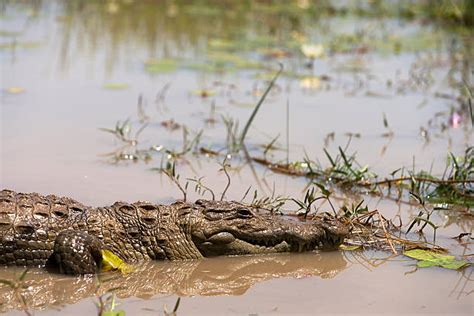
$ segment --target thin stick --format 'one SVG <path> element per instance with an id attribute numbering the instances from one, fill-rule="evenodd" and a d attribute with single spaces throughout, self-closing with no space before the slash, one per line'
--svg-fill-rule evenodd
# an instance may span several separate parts
<path id="1" fill-rule="evenodd" d="M 227 155 L 224 160 L 222 165 L 222 169 L 224 172 L 227 178 L 227 183 L 225 188 L 223 192 L 222 193 L 220 200 L 221 201 L 223 200 L 228 189 L 230 187 L 231 179 L 226 169 Z"/>
<path id="2" fill-rule="evenodd" d="M 391 249 L 394 254 L 398 254 L 393 245 L 391 241 L 391 239 L 390 235 L 387 231 L 385 227 L 385 221 L 384 219 L 378 211 L 377 210 L 377 214 L 381 223 L 381 225 L 388 243 L 389 244 Z"/>
<path id="3" fill-rule="evenodd" d="M 186 202 L 187 200 L 187 194 L 185 189 L 184 189 L 176 178 L 166 170 L 163 169 L 162 172 L 166 174 L 169 178 L 172 182 L 173 181 L 182 193 L 183 195 L 183 201 Z"/>
<path id="4" fill-rule="evenodd" d="M 242 146 L 244 142 L 246 134 L 247 134 L 248 130 L 256 115 L 260 107 L 276 81 L 283 69 L 283 65 L 281 63 L 279 64 L 280 68 L 279 70 L 276 74 L 271 81 L 264 93 L 255 107 L 245 126 L 240 138 L 240 145 Z"/>

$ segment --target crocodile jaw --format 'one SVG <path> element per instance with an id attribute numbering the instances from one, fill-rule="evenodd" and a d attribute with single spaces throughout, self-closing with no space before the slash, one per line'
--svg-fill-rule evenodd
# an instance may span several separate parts
<path id="1" fill-rule="evenodd" d="M 300 252 L 311 251 L 324 248 L 323 240 L 319 234 L 314 236 L 310 241 L 304 241 L 300 239 L 292 238 L 279 238 L 274 235 L 265 236 L 265 237 L 260 236 L 257 238 L 244 237 L 225 231 L 216 233 L 207 238 L 204 237 L 204 234 L 197 233 L 193 235 L 193 241 L 203 256 L 208 257 L 223 255 L 235 255 L 258 254 L 263 254 L 285 252 Z"/>
<path id="2" fill-rule="evenodd" d="M 272 253 L 287 252 L 291 251 L 290 245 L 285 241 L 283 241 L 274 246 L 269 247 L 256 245 L 247 242 L 239 239 L 235 239 L 235 240 L 227 244 L 215 244 L 208 242 L 201 243 L 198 247 L 202 254 L 207 257 L 214 256 L 223 255 L 221 254 L 230 255 L 236 255 L 259 254 L 265 254 Z"/>

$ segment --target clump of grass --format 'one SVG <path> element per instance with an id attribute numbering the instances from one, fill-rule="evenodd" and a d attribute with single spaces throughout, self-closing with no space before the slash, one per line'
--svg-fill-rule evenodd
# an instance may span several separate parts
<path id="1" fill-rule="evenodd" d="M 314 187 L 309 190 L 307 190 L 303 201 L 301 201 L 297 199 L 292 199 L 299 207 L 298 211 L 303 210 L 304 212 L 304 218 L 306 219 L 308 214 L 311 212 L 312 207 L 315 202 L 324 197 L 317 197 L 315 193 L 315 189 Z"/>
<path id="2" fill-rule="evenodd" d="M 348 155 L 347 150 L 339 147 L 337 155 L 332 155 L 325 149 L 323 149 L 330 166 L 324 167 L 306 157 L 302 160 L 287 164 L 275 163 L 263 158 L 252 158 L 253 161 L 263 165 L 275 172 L 295 176 L 308 177 L 311 182 L 324 183 L 357 193 L 367 192 L 388 197 L 395 195 L 395 199 L 407 201 L 408 193 L 411 192 L 433 203 L 446 203 L 470 207 L 474 205 L 474 147 L 468 147 L 462 157 L 456 158 L 453 154 L 449 154 L 448 165 L 442 177 L 437 177 L 426 171 L 409 171 L 405 168 L 398 168 L 391 173 L 389 177 L 379 181 L 380 176 L 370 171 L 369 166 L 363 166 L 357 162 L 355 154 Z"/>
<path id="3" fill-rule="evenodd" d="M 418 232 L 423 235 L 423 231 L 426 226 L 429 225 L 433 228 L 434 233 L 433 234 L 433 243 L 435 243 L 436 239 L 436 232 L 439 227 L 440 226 L 435 225 L 430 219 L 431 215 L 433 214 L 433 210 L 428 210 L 426 206 L 425 201 L 420 197 L 412 192 L 411 191 L 411 196 L 418 201 L 418 202 L 421 207 L 421 209 L 417 216 L 415 217 L 409 226 L 407 230 L 407 234 L 411 231 L 414 226 L 417 225 L 418 227 L 421 225 L 421 228 L 419 228 Z"/>
<path id="4" fill-rule="evenodd" d="M 445 252 L 445 249 L 434 244 L 423 240 L 413 240 L 402 237 L 401 231 L 403 224 L 398 216 L 399 223 L 395 224 L 393 221 L 386 218 L 377 210 L 369 211 L 367 206 L 363 206 L 363 200 L 356 205 L 352 205 L 350 208 L 346 207 L 341 208 L 344 214 L 341 220 L 347 223 L 351 229 L 349 236 L 345 239 L 345 244 L 359 247 L 365 249 L 374 249 L 392 252 L 395 256 L 405 249 L 417 248 Z M 406 233 L 408 235 L 409 229 Z"/>
<path id="5" fill-rule="evenodd" d="M 367 185 L 379 188 L 386 185 L 390 193 L 391 188 L 396 187 L 399 191 L 399 196 L 406 190 L 416 195 L 433 203 L 444 203 L 462 205 L 469 207 L 474 206 L 474 147 L 468 147 L 465 151 L 464 156 L 457 158 L 451 153 L 449 154 L 447 167 L 444 172 L 442 177 L 436 177 L 429 172 L 423 171 L 416 172 L 412 171 L 407 171 L 408 175 L 403 175 L 404 168 L 397 169 L 391 174 L 393 178 L 369 183 Z M 401 175 L 395 177 L 397 173 Z"/>
<path id="6" fill-rule="evenodd" d="M 330 155 L 325 148 L 324 151 L 330 163 L 330 166 L 324 170 L 324 174 L 331 180 L 342 185 L 350 185 L 371 179 L 375 177 L 375 174 L 371 173 L 368 166 L 361 166 L 356 160 L 356 154 L 347 155 L 346 151 L 340 147 L 338 147 L 339 153 L 334 157 Z"/>
<path id="7" fill-rule="evenodd" d="M 203 196 L 207 192 L 209 192 L 213 201 L 215 201 L 215 195 L 212 189 L 206 186 L 202 181 L 204 177 L 201 177 L 197 179 L 195 178 L 187 178 L 187 182 L 188 181 L 192 183 L 195 183 L 195 192 Z"/>
<path id="8" fill-rule="evenodd" d="M 132 145 L 138 143 L 138 138 L 141 133 L 147 127 L 148 123 L 143 123 L 135 133 L 133 137 L 131 136 L 132 130 L 131 124 L 129 119 L 122 121 L 117 121 L 114 129 L 106 128 L 99 128 L 99 130 L 109 133 L 113 135 L 119 140 L 125 143 L 131 144 Z"/>
<path id="9" fill-rule="evenodd" d="M 303 200 L 300 200 L 292 198 L 291 200 L 296 203 L 299 207 L 297 212 L 302 210 L 305 220 L 310 212 L 314 208 L 316 214 L 317 210 L 313 205 L 316 201 L 321 200 L 326 200 L 329 204 L 334 214 L 334 215 L 338 215 L 330 199 L 332 192 L 327 189 L 321 184 L 317 183 L 313 183 L 316 187 L 313 186 L 308 189 Z M 321 194 L 319 195 L 316 194 L 316 188 L 320 189 Z"/>
<path id="10" fill-rule="evenodd" d="M 264 158 L 250 156 L 244 145 L 245 136 L 256 113 L 255 109 L 243 132 L 239 133 L 238 122 L 230 118 L 222 117 L 227 130 L 227 154 L 237 154 L 243 148 L 248 160 L 265 166 L 275 172 L 293 176 L 301 176 L 309 178 L 312 183 L 324 183 L 357 193 L 367 192 L 401 200 L 408 201 L 409 191 L 432 203 L 444 203 L 462 205 L 469 207 L 474 205 L 473 194 L 474 147 L 467 148 L 463 157 L 455 157 L 449 154 L 449 163 L 442 177 L 437 177 L 426 171 L 407 170 L 406 168 L 398 168 L 382 180 L 380 176 L 370 171 L 369 167 L 361 165 L 357 160 L 355 153 L 349 155 L 348 150 L 350 139 L 345 148 L 339 147 L 336 154 L 330 154 L 328 150 L 323 149 L 329 165 L 325 166 L 306 157 L 301 161 L 286 163 L 275 163 L 269 160 L 266 154 L 273 148 L 277 138 L 273 139 L 265 148 L 263 152 Z M 190 133 L 187 128 L 183 126 L 183 136 L 182 149 L 178 151 L 158 146 L 142 149 L 138 147 L 138 137 L 143 130 L 147 126 L 147 122 L 142 125 L 132 138 L 129 119 L 116 124 L 115 129 L 104 129 L 126 144 L 119 150 L 111 154 L 115 163 L 124 160 L 140 161 L 149 161 L 155 153 L 160 153 L 162 158 L 160 168 L 151 169 L 170 171 L 177 160 L 181 159 L 189 153 L 199 153 L 217 157 L 221 154 L 213 150 L 199 147 L 203 132 L 202 130 L 189 137 Z M 196 189 L 204 189 L 203 193 L 211 191 L 205 189 L 198 180 Z M 390 131 L 387 119 L 384 115 L 384 127 Z M 262 98 L 258 105 L 261 105 L 264 99 Z M 278 78 L 278 72 L 273 79 Z"/>
<path id="11" fill-rule="evenodd" d="M 312 187 L 307 190 L 303 200 L 299 200 L 294 198 L 284 198 L 280 200 L 285 202 L 289 200 L 295 202 L 300 208 L 294 212 L 289 213 L 290 216 L 296 216 L 310 221 L 319 218 L 329 217 L 338 219 L 350 228 L 350 233 L 341 249 L 345 250 L 366 249 L 373 249 L 392 252 L 395 255 L 400 254 L 403 250 L 416 248 L 432 250 L 445 253 L 445 249 L 436 245 L 436 230 L 440 227 L 432 221 L 431 216 L 436 209 L 429 209 L 424 200 L 413 193 L 412 196 L 418 202 L 421 207 L 420 213 L 406 226 L 404 227 L 400 215 L 391 220 L 386 218 L 377 210 L 369 210 L 368 206 L 364 204 L 364 200 L 350 205 L 344 205 L 336 212 L 331 201 L 331 192 L 323 186 L 319 184 L 314 184 L 319 188 L 321 192 L 317 193 L 316 188 Z M 429 224 L 433 229 L 433 242 L 428 242 L 423 238 L 415 241 L 408 235 L 416 225 L 418 228 L 418 233 L 422 236 L 424 230 Z M 317 200 L 327 200 L 331 206 L 334 214 L 320 211 L 322 205 L 316 206 Z M 405 233 L 405 237 L 401 237 L 403 233 L 402 228 L 406 228 Z M 393 221 L 397 219 L 397 224 Z"/>
<path id="12" fill-rule="evenodd" d="M 280 211 L 281 209 L 290 198 L 283 196 L 279 195 L 275 195 L 275 191 L 273 189 L 271 196 L 267 196 L 259 197 L 258 190 L 254 190 L 251 202 L 248 204 L 253 207 L 254 207 L 258 210 L 267 211 L 273 214 L 282 214 Z M 242 203 L 245 200 L 251 189 L 251 187 L 249 187 L 244 194 L 241 200 Z"/>

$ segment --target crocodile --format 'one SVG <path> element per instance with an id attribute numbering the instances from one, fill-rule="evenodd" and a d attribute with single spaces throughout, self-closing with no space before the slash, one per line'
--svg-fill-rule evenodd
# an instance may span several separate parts
<path id="1" fill-rule="evenodd" d="M 227 255 L 243 255 L 337 249 L 348 233 L 348 227 L 336 218 L 325 217 L 305 222 L 301 222 L 262 212 L 255 207 L 232 201 L 197 200 L 193 203 L 178 201 L 169 205 L 162 205 L 139 201 L 134 203 L 118 202 L 106 207 L 90 207 L 70 198 L 51 195 L 44 196 L 36 193 L 19 193 L 9 190 L 1 190 L 0 195 L 0 265 L 45 266 L 65 274 L 93 274 L 101 269 L 103 250 L 108 250 L 125 262 L 132 263 L 147 260 L 180 260 Z"/>

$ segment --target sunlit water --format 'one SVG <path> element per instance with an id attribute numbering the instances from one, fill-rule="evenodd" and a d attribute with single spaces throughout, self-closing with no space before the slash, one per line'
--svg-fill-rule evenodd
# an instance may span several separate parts
<path id="1" fill-rule="evenodd" d="M 179 152 L 183 145 L 183 125 L 189 130 L 188 141 L 202 129 L 200 146 L 226 152 L 226 129 L 222 116 L 238 122 L 241 131 L 271 77 L 282 61 L 288 74 L 280 77 L 252 124 L 246 142 L 252 154 L 261 156 L 262 146 L 279 136 L 275 144 L 281 149 L 267 153 L 271 161 L 301 160 L 306 156 L 328 166 L 323 147 L 333 154 L 350 142 L 348 152 L 357 152 L 357 161 L 384 177 L 399 167 L 430 170 L 439 175 L 444 171 L 448 151 L 460 156 L 473 139 L 468 116 L 453 116 L 457 106 L 455 99 L 459 94 L 459 79 L 468 80 L 472 50 L 468 40 L 432 25 L 389 19 L 303 15 L 298 22 L 264 13 L 231 13 L 221 16 L 208 7 L 110 3 L 101 6 L 47 1 L 38 5 L 6 3 L 2 6 L 0 35 L 1 89 L 0 187 L 19 191 L 70 196 L 84 203 L 97 206 L 120 200 L 144 200 L 166 203 L 182 197 L 180 192 L 167 177 L 149 169 L 166 164 L 166 156 L 156 151 L 150 161 L 123 161 L 111 165 L 109 153 L 117 152 L 125 144 L 98 128 L 114 128 L 117 121 L 131 120 L 132 136 L 141 127 L 140 118 L 148 117 L 148 124 L 138 136 L 138 148 L 161 146 Z M 306 275 L 277 271 L 254 280 L 238 292 L 215 292 L 232 296 L 201 297 L 202 291 L 186 293 L 180 285 L 157 291 L 145 301 L 126 294 L 119 305 L 130 314 L 154 313 L 174 304 L 175 298 L 161 295 L 168 294 L 195 296 L 183 298 L 179 311 L 185 314 L 232 314 L 391 313 L 472 313 L 470 269 L 461 273 L 433 268 L 406 275 L 413 267 L 413 261 L 387 262 L 378 267 L 371 266 L 373 254 L 367 252 L 367 258 L 334 258 L 332 254 L 322 254 L 335 266 L 343 259 L 345 267 L 329 278 L 322 278 L 312 270 Z M 241 159 L 232 157 L 231 186 L 225 198 L 240 200 L 250 186 L 262 196 L 272 194 L 303 198 L 306 180 L 275 174 L 257 165 L 251 168 Z M 176 167 L 181 179 L 204 177 L 203 182 L 220 195 L 227 181 L 217 158 L 189 154 L 177 161 Z M 439 215 L 436 222 L 449 226 L 438 231 L 437 242 L 457 254 L 470 252 L 450 237 L 472 230 L 471 222 L 454 224 L 448 215 Z M 400 213 L 405 220 L 418 211 L 415 207 L 367 196 L 366 201 L 370 209 L 377 208 L 389 218 Z M 94 311 L 92 292 L 87 292 L 72 301 L 55 302 L 56 307 L 67 302 L 57 313 L 80 314 Z M 309 61 L 300 54 L 298 40 L 303 34 L 308 42 L 324 44 L 325 54 L 316 59 L 312 68 L 305 67 Z M 342 35 L 359 36 L 348 48 L 331 46 Z M 223 261 L 216 260 L 206 272 L 218 279 Z M 177 122 L 180 127 L 172 132 L 161 124 L 170 120 Z M 150 60 L 162 61 L 153 72 L 145 66 Z M 292 53 L 280 59 L 274 58 L 277 49 Z M 256 66 L 234 66 L 243 60 L 260 64 Z M 297 261 L 304 271 L 312 261 Z M 249 276 L 261 268 L 247 266 Z M 0 273 L 1 278 L 11 276 L 9 269 Z M 218 71 L 209 71 L 209 65 L 220 65 Z M 395 37 L 400 37 L 401 49 L 397 49 Z M 198 197 L 190 188 L 189 199 Z M 137 109 L 140 95 L 143 113 Z M 390 254 L 378 253 L 376 258 L 384 258 Z M 173 269 L 174 263 L 159 263 Z M 247 285 L 241 278 L 233 283 Z M 289 142 L 288 157 L 286 149 L 287 135 Z M 335 138 L 325 141 L 332 132 Z M 389 127 L 383 125 L 384 115 Z"/>

